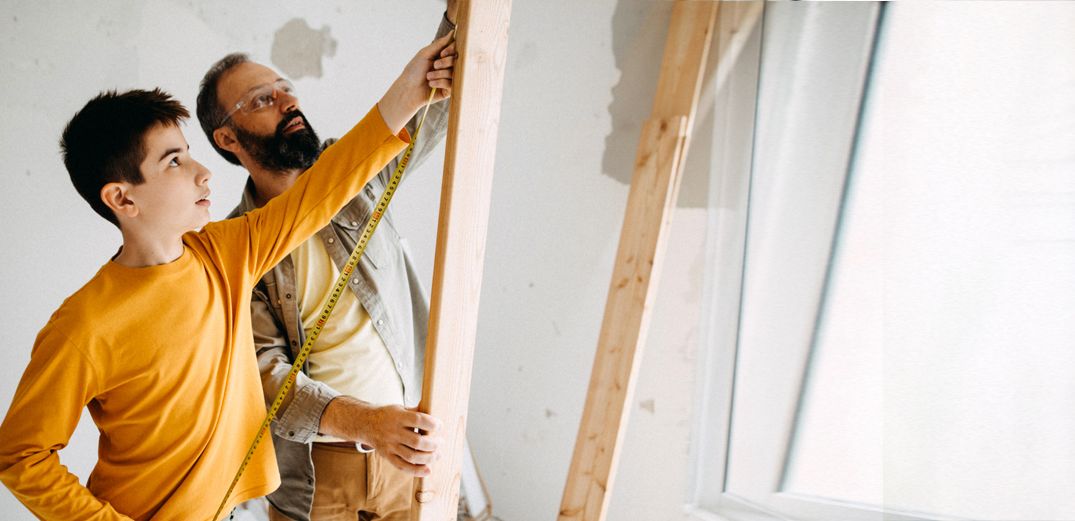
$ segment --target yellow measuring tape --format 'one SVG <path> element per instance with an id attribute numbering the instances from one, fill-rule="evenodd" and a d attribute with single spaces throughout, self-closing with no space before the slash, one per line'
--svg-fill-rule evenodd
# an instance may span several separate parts
<path id="1" fill-rule="evenodd" d="M 325 304 L 314 327 L 309 333 L 286 378 L 265 417 L 212 520 L 219 520 L 222 512 L 241 476 L 250 462 L 256 449 L 268 431 L 269 427 L 306 360 L 314 343 L 318 337 L 347 285 L 350 278 L 390 202 L 406 168 L 429 109 L 437 90 L 432 89 L 410 144 L 404 152 L 392 177 L 376 206 L 351 255 L 341 270 L 329 299 Z"/>

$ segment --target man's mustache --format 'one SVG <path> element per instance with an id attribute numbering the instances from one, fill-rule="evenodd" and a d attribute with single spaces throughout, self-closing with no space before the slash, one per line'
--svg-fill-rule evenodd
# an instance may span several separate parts
<path id="1" fill-rule="evenodd" d="M 286 113 L 278 125 L 275 134 L 279 137 L 283 137 L 283 131 L 296 116 L 301 118 L 305 128 L 304 131 L 310 131 L 312 128 L 304 114 L 300 110 L 296 109 Z"/>

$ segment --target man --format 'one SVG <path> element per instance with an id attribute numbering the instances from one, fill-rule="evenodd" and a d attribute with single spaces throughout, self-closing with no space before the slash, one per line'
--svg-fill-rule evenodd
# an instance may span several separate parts
<path id="1" fill-rule="evenodd" d="M 283 483 L 269 498 L 271 520 L 407 519 L 410 508 L 413 477 L 427 475 L 433 456 L 416 445 L 423 440 L 414 430 L 437 420 L 411 410 L 420 399 L 429 306 L 414 267 L 388 212 L 369 242 L 364 255 L 271 428 Z M 257 284 L 252 301 L 253 329 L 266 400 L 273 399 L 310 330 L 398 162 L 398 157 L 376 176 L 365 191 L 343 208 L 326 226 L 273 269 Z M 214 64 L 203 79 L 198 98 L 198 118 L 207 137 L 226 160 L 244 167 L 250 174 L 242 200 L 232 215 L 241 215 L 265 204 L 296 182 L 320 151 L 320 140 L 296 103 L 274 112 L 271 120 L 255 123 L 240 113 L 225 117 L 231 106 L 252 88 L 272 82 L 291 88 L 274 71 L 235 53 Z M 411 159 L 411 168 L 421 163 L 446 133 L 448 101 L 432 104 Z M 454 0 L 450 1 L 436 37 L 454 30 Z M 453 60 L 449 50 L 436 66 L 451 67 Z M 414 133 L 417 116 L 405 128 Z M 438 79 L 441 72 L 434 71 L 429 79 Z"/>
<path id="2" fill-rule="evenodd" d="M 324 154 L 293 188 L 263 207 L 238 218 L 209 224 L 209 172 L 191 157 L 180 124 L 189 114 L 181 104 L 160 90 L 101 93 L 73 117 L 61 136 L 64 162 L 77 191 L 99 215 L 118 227 L 123 241 L 121 250 L 85 285 L 63 303 L 38 335 L 28 364 L 0 430 L 0 479 L 37 517 L 48 520 L 211 520 L 265 413 L 248 309 L 252 287 L 268 270 L 323 226 L 407 144 L 406 123 L 424 103 L 431 87 L 450 88 L 451 70 L 433 71 L 433 61 L 449 43 L 447 37 L 421 50 L 369 114 Z M 101 432 L 98 460 L 85 486 L 59 462 L 59 458 L 85 407 Z M 260 447 L 224 509 L 274 490 L 280 481 L 270 442 Z M 270 106 L 294 102 L 285 91 L 276 90 L 257 102 Z M 416 445 L 428 457 L 436 444 L 424 437 Z M 432 422 L 415 422 L 426 431 L 437 428 Z"/>

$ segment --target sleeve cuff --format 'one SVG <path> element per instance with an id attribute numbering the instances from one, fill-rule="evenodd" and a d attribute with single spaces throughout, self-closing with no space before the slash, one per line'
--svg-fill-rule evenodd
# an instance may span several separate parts
<path id="1" fill-rule="evenodd" d="M 444 36 L 450 32 L 456 29 L 456 25 L 449 20 L 447 16 L 447 11 L 445 11 L 442 17 L 435 39 L 438 39 Z"/>
<path id="2" fill-rule="evenodd" d="M 296 386 L 294 397 L 278 420 L 273 423 L 273 432 L 278 436 L 287 440 L 300 443 L 309 443 L 317 436 L 322 415 L 329 402 L 342 394 L 323 383 L 308 379 L 304 385 Z"/>
<path id="3" fill-rule="evenodd" d="M 381 111 L 380 111 L 379 103 L 375 104 L 369 115 L 357 124 L 355 128 L 362 125 L 366 118 L 371 118 L 376 121 L 372 124 L 379 127 L 377 131 L 380 135 L 385 135 L 392 136 L 387 139 L 397 139 L 403 144 L 408 146 L 411 142 L 411 138 L 405 127 L 401 129 L 399 133 L 393 135 Z"/>

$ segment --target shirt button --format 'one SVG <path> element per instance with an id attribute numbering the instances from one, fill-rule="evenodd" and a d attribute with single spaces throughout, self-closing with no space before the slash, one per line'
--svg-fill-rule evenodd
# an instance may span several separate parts
<path id="1" fill-rule="evenodd" d="M 355 278 L 351 280 L 351 283 L 357 285 L 359 283 L 359 279 Z"/>
<path id="2" fill-rule="evenodd" d="M 293 296 L 289 293 L 285 295 L 285 298 L 290 300 L 292 297 Z"/>
<path id="3" fill-rule="evenodd" d="M 358 226 L 358 222 L 356 221 L 351 221 L 351 226 Z"/>
<path id="4" fill-rule="evenodd" d="M 329 244 L 333 244 L 335 241 L 335 239 L 330 237 L 327 241 Z"/>
<path id="5" fill-rule="evenodd" d="M 383 320 L 379 319 L 378 319 L 376 323 L 377 323 L 378 327 L 379 326 L 383 325 Z"/>
<path id="6" fill-rule="evenodd" d="M 397 369 L 402 369 L 402 364 L 401 362 L 397 362 L 396 365 Z"/>
<path id="7" fill-rule="evenodd" d="M 295 340 L 291 340 L 290 342 L 292 346 L 296 346 L 297 345 L 297 341 Z"/>

